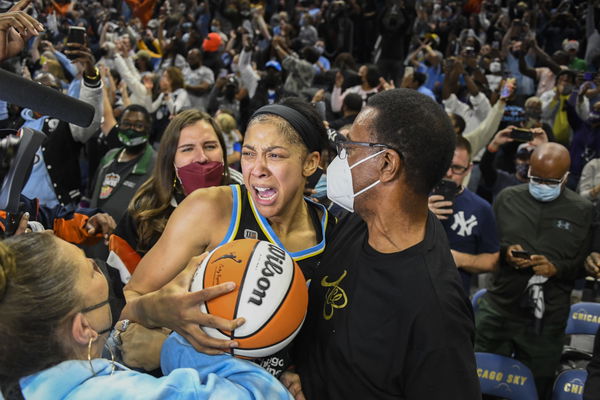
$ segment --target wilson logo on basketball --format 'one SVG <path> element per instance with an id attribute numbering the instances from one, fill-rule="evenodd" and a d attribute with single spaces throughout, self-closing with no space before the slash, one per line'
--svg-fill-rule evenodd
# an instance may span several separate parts
<path id="1" fill-rule="evenodd" d="M 269 244 L 268 249 L 269 254 L 265 256 L 265 261 L 261 270 L 262 276 L 256 281 L 256 288 L 252 292 L 252 297 L 249 298 L 248 302 L 259 306 L 262 305 L 262 299 L 266 296 L 266 292 L 270 287 L 271 284 L 269 278 L 274 276 L 276 274 L 280 275 L 284 272 L 282 266 L 285 260 L 285 252 L 276 246 L 270 245 Z"/>
<path id="2" fill-rule="evenodd" d="M 204 302 L 199 305 L 201 312 L 227 319 L 245 318 L 246 322 L 232 331 L 221 330 L 204 326 L 200 327 L 210 336 L 219 339 L 235 339 L 240 346 L 231 350 L 232 355 L 248 358 L 267 357 L 285 348 L 293 339 L 301 328 L 306 313 L 308 301 L 308 292 L 305 279 L 299 266 L 285 250 L 270 242 L 251 239 L 240 239 L 215 248 L 203 261 L 196 271 L 189 289 L 193 292 L 231 281 L 237 285 L 235 290 Z"/>

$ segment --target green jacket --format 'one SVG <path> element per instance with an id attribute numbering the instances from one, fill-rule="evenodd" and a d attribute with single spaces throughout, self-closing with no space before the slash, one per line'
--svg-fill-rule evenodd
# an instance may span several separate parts
<path id="1" fill-rule="evenodd" d="M 128 170 L 121 174 L 119 181 L 106 198 L 100 198 L 103 183 L 111 165 L 116 162 L 117 157 L 124 148 L 113 149 L 106 154 L 101 161 L 94 182 L 90 206 L 101 208 L 112 216 L 117 223 L 126 211 L 130 201 L 139 187 L 151 176 L 156 157 L 156 153 L 152 146 L 148 144 L 136 163 L 131 166 Z"/>

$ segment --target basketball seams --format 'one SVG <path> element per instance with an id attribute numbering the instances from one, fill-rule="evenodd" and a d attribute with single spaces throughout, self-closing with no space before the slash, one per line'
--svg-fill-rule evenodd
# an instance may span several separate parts
<path id="1" fill-rule="evenodd" d="M 248 335 L 244 336 L 235 337 L 235 339 L 244 339 L 255 335 L 268 325 L 269 323 L 277 314 L 280 309 L 285 303 L 292 288 L 295 279 L 296 271 L 296 265 L 294 261 L 286 251 L 286 256 L 285 260 L 288 260 L 288 256 L 291 262 L 292 272 L 291 280 L 290 278 L 289 282 L 288 287 L 284 296 L 283 296 L 276 309 L 271 312 L 269 318 L 259 327 L 255 331 Z M 236 305 L 236 313 L 237 311 L 237 303 Z M 239 303 L 239 296 L 238 301 Z"/>
<path id="2" fill-rule="evenodd" d="M 306 314 L 300 323 L 291 334 L 280 340 L 268 346 L 256 347 L 252 347 L 234 348 L 232 354 L 237 356 L 241 356 L 249 359 L 260 358 L 264 358 L 269 357 L 282 349 L 287 347 L 293 340 L 297 335 L 302 327 L 306 318 Z M 276 348 L 287 341 L 288 342 L 285 346 L 280 349 L 278 349 L 270 355 L 251 356 L 243 353 L 254 351 L 258 351 L 272 348 Z"/>
<path id="3" fill-rule="evenodd" d="M 236 301 L 233 314 L 235 318 L 237 318 L 239 306 L 240 301 L 242 297 L 241 295 L 249 268 L 251 264 L 254 254 L 261 241 L 256 241 L 253 248 L 248 257 L 248 261 L 246 263 L 243 274 L 240 281 L 238 289 L 238 296 L 236 296 Z M 238 339 L 235 337 L 235 329 L 231 331 L 230 339 L 234 339 Z"/>
<path id="4" fill-rule="evenodd" d="M 218 247 L 214 249 L 205 257 L 205 258 L 199 268 L 203 268 L 202 272 L 200 275 L 201 280 L 200 285 L 201 288 L 205 288 L 206 276 L 206 275 L 208 268 L 208 263 L 214 254 Z M 209 304 L 205 301 L 204 303 L 206 310 L 208 314 L 212 314 L 212 313 L 209 307 Z"/>

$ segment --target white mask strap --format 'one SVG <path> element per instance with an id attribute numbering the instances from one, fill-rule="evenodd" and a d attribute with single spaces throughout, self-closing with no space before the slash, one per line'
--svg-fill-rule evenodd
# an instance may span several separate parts
<path id="1" fill-rule="evenodd" d="M 386 150 L 382 150 L 365 158 L 357 162 L 348 168 L 352 169 L 358 165 L 384 152 Z"/>
<path id="2" fill-rule="evenodd" d="M 356 197 L 380 183 L 380 180 L 377 180 L 377 181 L 370 185 L 366 187 L 359 191 L 360 192 L 355 193 L 353 197 Z"/>

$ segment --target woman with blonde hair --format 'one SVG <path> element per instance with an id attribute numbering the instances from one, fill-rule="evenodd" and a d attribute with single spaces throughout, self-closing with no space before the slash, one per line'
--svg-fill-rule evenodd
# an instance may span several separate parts
<path id="1" fill-rule="evenodd" d="M 281 384 L 264 370 L 249 362 L 237 359 L 229 355 L 209 356 L 196 352 L 188 342 L 175 333 L 165 341 L 161 361 L 164 377 L 160 378 L 134 371 L 100 356 L 112 325 L 107 281 L 94 261 L 85 257 L 80 249 L 48 233 L 32 233 L 10 238 L 0 243 L 0 321 L 0 389 L 5 399 L 67 398 L 72 399 L 206 399 L 210 398 L 249 399 L 262 398 L 291 399 L 290 395 Z M 219 287 L 214 287 L 213 296 L 220 292 Z M 195 264 L 200 261 L 197 256 L 190 261 Z M 191 281 L 192 274 L 186 277 Z"/>
<path id="2" fill-rule="evenodd" d="M 223 136 L 227 153 L 228 164 L 233 165 L 239 163 L 241 154 L 241 146 L 243 139 L 242 135 L 238 129 L 236 120 L 231 114 L 224 112 L 220 112 L 216 115 L 215 119 L 221 128 L 223 133 Z"/>

